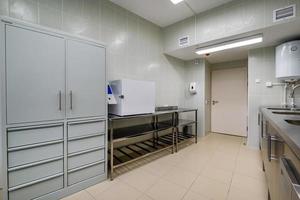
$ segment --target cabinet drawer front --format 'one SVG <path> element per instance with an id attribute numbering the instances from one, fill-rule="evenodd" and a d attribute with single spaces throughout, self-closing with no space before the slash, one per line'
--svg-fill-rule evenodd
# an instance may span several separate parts
<path id="1" fill-rule="evenodd" d="M 73 140 L 68 142 L 68 154 L 82 151 L 95 148 L 104 146 L 105 135 L 100 135 L 100 136 L 90 137 L 77 140 Z"/>
<path id="2" fill-rule="evenodd" d="M 26 164 L 39 161 L 57 157 L 62 156 L 63 156 L 63 143 L 56 143 L 58 144 L 54 144 L 37 147 L 26 149 L 15 151 L 9 152 L 8 155 L 8 166 L 9 168 Z"/>
<path id="3" fill-rule="evenodd" d="M 103 149 L 99 149 L 101 150 L 97 150 L 93 151 L 78 155 L 70 156 L 68 159 L 68 168 L 69 170 L 72 169 L 86 165 L 99 161 L 104 160 L 105 156 L 105 150 Z"/>
<path id="4" fill-rule="evenodd" d="M 34 166 L 9 172 L 8 174 L 9 186 L 9 187 L 13 187 L 18 185 L 23 184 L 37 180 L 43 178 L 58 174 L 63 172 L 63 159 L 62 159 L 51 162 L 42 164 L 41 164 Z"/>
<path id="5" fill-rule="evenodd" d="M 9 192 L 9 200 L 29 200 L 40 197 L 49 193 L 59 190 L 63 188 L 63 177 L 61 176 L 56 178 L 55 178 L 45 181 L 29 186 L 12 191 Z"/>
<path id="6" fill-rule="evenodd" d="M 72 123 L 68 125 L 68 138 L 74 138 L 89 135 L 100 133 L 105 133 L 105 121 L 95 121 L 95 122 L 77 123 Z"/>
<path id="7" fill-rule="evenodd" d="M 63 139 L 63 125 L 57 125 L 59 126 L 54 126 L 42 127 L 38 128 L 36 127 L 32 127 L 21 129 L 16 129 L 8 130 L 8 148 L 16 147 L 20 146 L 33 144 L 40 143 L 57 140 Z"/>
<path id="8" fill-rule="evenodd" d="M 72 185 L 79 182 L 86 180 L 90 178 L 92 178 L 96 176 L 101 175 L 105 173 L 105 163 L 99 163 L 101 164 L 94 165 L 90 167 L 85 168 L 80 170 L 69 173 L 68 174 L 68 185 Z"/>

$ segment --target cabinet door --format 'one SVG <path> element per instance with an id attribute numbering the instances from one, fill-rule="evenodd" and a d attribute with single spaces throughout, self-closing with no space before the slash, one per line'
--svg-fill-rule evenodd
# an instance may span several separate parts
<path id="1" fill-rule="evenodd" d="M 70 118 L 93 117 L 96 116 L 106 116 L 106 101 L 105 58 L 105 49 L 102 47 L 82 42 L 68 40 L 67 43 L 67 91 L 67 117 Z"/>
<path id="2" fill-rule="evenodd" d="M 6 58 L 7 92 L 7 123 L 14 123 L 64 119 L 63 102 L 63 95 L 65 91 L 65 48 L 64 39 L 54 36 L 22 28 L 11 26 L 6 26 Z"/>

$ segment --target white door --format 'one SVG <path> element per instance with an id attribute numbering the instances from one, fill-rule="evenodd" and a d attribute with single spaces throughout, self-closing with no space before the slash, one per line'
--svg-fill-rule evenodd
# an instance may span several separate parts
<path id="1" fill-rule="evenodd" d="M 240 68 L 235 68 L 216 70 L 212 71 L 212 92 L 211 123 L 212 132 L 243 136 L 247 135 L 247 67 L 242 67 Z"/>
<path id="2" fill-rule="evenodd" d="M 7 78 L 6 82 L 7 92 L 7 123 L 14 123 L 33 122 L 38 121 L 63 119 L 65 115 L 64 107 L 65 81 L 65 48 L 64 39 L 62 38 L 22 28 L 6 25 L 6 70 Z"/>
<path id="3" fill-rule="evenodd" d="M 105 49 L 102 47 L 82 42 L 68 40 L 67 43 L 67 117 L 72 118 L 90 117 L 101 116 L 106 116 L 106 97 L 105 60 Z"/>

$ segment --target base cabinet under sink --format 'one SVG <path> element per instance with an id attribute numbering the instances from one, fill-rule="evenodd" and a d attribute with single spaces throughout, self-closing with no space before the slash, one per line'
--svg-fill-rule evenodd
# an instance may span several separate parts
<path id="1" fill-rule="evenodd" d="M 300 200 L 299 196 L 300 188 L 299 182 L 300 180 L 299 171 L 300 173 L 300 161 L 298 158 L 285 142 L 269 120 L 265 119 L 264 118 L 262 113 L 260 113 L 260 146 L 263 163 L 263 167 L 265 172 L 267 183 L 269 195 L 269 200 Z"/>

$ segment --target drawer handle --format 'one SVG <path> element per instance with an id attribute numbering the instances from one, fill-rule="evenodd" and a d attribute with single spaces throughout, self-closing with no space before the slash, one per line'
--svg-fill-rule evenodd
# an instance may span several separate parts
<path id="1" fill-rule="evenodd" d="M 27 183 L 16 186 L 8 189 L 9 193 L 10 192 L 23 188 L 27 187 L 43 182 L 53 179 L 58 177 L 63 176 L 63 173 L 58 173 L 60 174 L 57 174 L 50 176 L 37 180 Z"/>
<path id="2" fill-rule="evenodd" d="M 63 124 L 64 123 L 57 123 L 53 124 L 49 124 L 43 125 L 23 127 L 10 128 L 9 127 L 7 131 L 9 132 L 16 131 L 21 131 L 25 130 L 38 129 L 46 128 L 59 127 L 61 126 L 62 128 Z"/>
<path id="3" fill-rule="evenodd" d="M 63 143 L 64 140 L 62 138 L 61 140 L 57 140 L 48 142 L 41 143 L 30 145 L 23 146 L 10 148 L 9 147 L 8 152 L 18 151 L 22 150 L 35 148 L 37 147 L 46 146 L 54 144 Z"/>
<path id="4" fill-rule="evenodd" d="M 63 110 L 62 109 L 62 93 L 60 89 L 59 94 L 59 111 Z"/>
<path id="5" fill-rule="evenodd" d="M 69 122 L 68 125 L 75 125 L 86 124 L 95 123 L 104 122 L 107 120 L 105 119 L 93 119 L 95 120 L 77 121 Z"/>
<path id="6" fill-rule="evenodd" d="M 65 157 L 61 156 L 59 157 L 53 158 L 45 160 L 40 161 L 27 164 L 24 165 L 11 168 L 8 169 L 8 172 L 11 172 L 24 169 L 40 165 L 56 161 L 62 160 Z"/>
<path id="7" fill-rule="evenodd" d="M 76 168 L 68 171 L 68 173 L 72 173 L 78 171 L 91 167 L 102 163 L 105 163 L 105 160 L 100 160 L 102 161 L 98 161 L 87 165 Z"/>
<path id="8" fill-rule="evenodd" d="M 84 154 L 97 151 L 104 150 L 105 148 L 103 145 L 102 147 L 98 147 L 82 151 L 73 153 L 68 155 L 68 158 Z"/>
<path id="9" fill-rule="evenodd" d="M 69 96 L 70 94 L 70 110 L 74 109 L 73 108 L 73 93 L 71 89 Z"/>
<path id="10" fill-rule="evenodd" d="M 100 133 L 91 134 L 82 136 L 74 137 L 68 139 L 68 141 L 73 141 L 78 140 L 85 139 L 93 137 L 102 136 L 106 134 L 104 132 L 100 132 Z"/>

